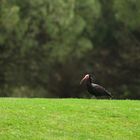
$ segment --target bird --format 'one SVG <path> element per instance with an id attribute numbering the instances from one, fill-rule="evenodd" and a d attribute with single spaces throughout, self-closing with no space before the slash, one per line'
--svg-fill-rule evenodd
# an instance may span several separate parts
<path id="1" fill-rule="evenodd" d="M 93 82 L 94 80 L 93 76 L 90 74 L 86 74 L 82 79 L 80 82 L 80 86 L 81 85 L 85 82 L 88 92 L 96 97 L 101 97 L 105 96 L 111 98 L 112 96 L 110 92 L 105 89 L 105 88 L 100 85 L 96 84 Z"/>

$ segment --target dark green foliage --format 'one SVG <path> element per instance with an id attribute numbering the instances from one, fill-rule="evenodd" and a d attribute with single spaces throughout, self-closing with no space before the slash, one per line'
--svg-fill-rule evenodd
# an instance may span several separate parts
<path id="1" fill-rule="evenodd" d="M 140 80 L 140 54 L 139 56 L 140 48 L 140 19 L 139 15 L 140 11 L 140 2 L 137 0 L 133 1 L 127 0 L 123 1 L 119 0 L 85 0 L 61 0 L 57 1 L 45 0 L 26 0 L 22 1 L 16 0 L 8 1 L 10 0 L 1 0 L 0 9 L 0 96 L 16 96 L 39 97 L 89 97 L 79 85 L 79 81 L 85 73 L 91 73 L 95 74 L 96 80 L 100 84 L 104 86 L 113 93 L 115 98 L 140 98 L 139 90 Z"/>

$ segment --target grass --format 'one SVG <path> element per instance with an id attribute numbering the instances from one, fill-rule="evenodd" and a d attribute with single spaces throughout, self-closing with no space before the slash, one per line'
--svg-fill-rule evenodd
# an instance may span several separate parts
<path id="1" fill-rule="evenodd" d="M 140 101 L 122 100 L 103 100 L 81 99 L 30 99 L 4 98 L 0 98 L 0 139 L 3 140 L 140 140 Z"/>

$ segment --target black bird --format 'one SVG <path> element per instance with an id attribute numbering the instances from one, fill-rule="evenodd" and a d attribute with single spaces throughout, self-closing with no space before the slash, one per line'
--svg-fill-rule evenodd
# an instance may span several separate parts
<path id="1" fill-rule="evenodd" d="M 86 84 L 86 85 L 88 92 L 96 97 L 106 96 L 107 97 L 112 97 L 110 92 L 109 92 L 103 87 L 97 84 L 93 83 L 93 79 L 94 80 L 92 75 L 88 74 L 86 74 L 82 80 L 80 82 L 81 85 L 84 81 Z"/>

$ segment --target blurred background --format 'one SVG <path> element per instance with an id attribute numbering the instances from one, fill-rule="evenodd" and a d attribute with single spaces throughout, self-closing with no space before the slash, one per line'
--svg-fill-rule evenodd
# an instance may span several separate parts
<path id="1" fill-rule="evenodd" d="M 67 98 L 71 97 L 82 98 L 90 98 L 84 87 L 80 87 L 79 83 L 81 79 L 85 74 L 90 73 L 94 74 L 96 83 L 100 84 L 110 91 L 116 99 L 140 99 L 140 0 L 22 0 L 0 0 L 0 97 L 26 97 Z"/>

